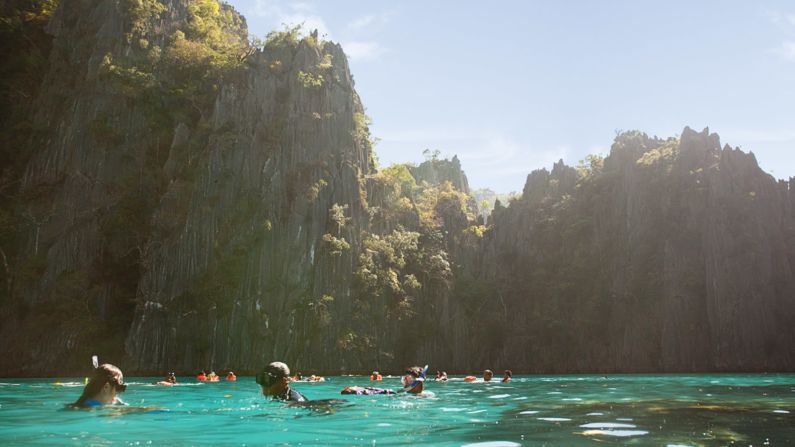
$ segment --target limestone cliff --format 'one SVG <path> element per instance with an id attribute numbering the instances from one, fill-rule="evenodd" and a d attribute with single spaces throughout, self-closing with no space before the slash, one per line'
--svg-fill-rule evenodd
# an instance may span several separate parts
<path id="1" fill-rule="evenodd" d="M 141 370 L 190 369 L 202 364 L 252 370 L 273 357 L 299 362 L 310 357 L 315 368 L 331 368 L 337 360 L 329 350 L 335 337 L 334 328 L 325 328 L 322 313 L 346 308 L 342 299 L 348 296 L 354 256 L 359 246 L 359 230 L 366 221 L 360 181 L 370 170 L 368 149 L 355 139 L 355 115 L 362 113 L 341 47 L 328 43 L 321 49 L 304 41 L 294 48 L 265 49 L 239 82 L 223 86 L 210 117 L 210 138 L 195 163 L 195 184 L 171 183 L 154 214 L 154 225 L 171 229 L 162 236 L 153 238 L 139 286 L 141 299 L 126 344 L 134 366 Z M 305 86 L 298 73 L 316 71 L 326 57 L 335 63 L 325 71 L 323 85 Z M 180 164 L 180 141 L 171 145 L 169 163 Z M 332 220 L 333 205 L 340 205 L 342 220 Z M 180 206 L 183 217 L 174 216 Z M 278 60 L 278 70 L 271 69 Z"/>
<path id="2" fill-rule="evenodd" d="M 522 199 L 493 211 L 493 225 L 482 242 L 481 280 L 493 283 L 494 308 L 506 307 L 502 342 L 493 346 L 492 361 L 509 361 L 537 371 L 638 371 L 785 370 L 793 366 L 795 334 L 795 256 L 791 182 L 779 182 L 760 170 L 753 155 L 719 144 L 718 135 L 685 129 L 680 139 L 658 140 L 635 132 L 619 136 L 605 160 L 594 158 L 578 172 L 559 163 L 549 172 L 542 170 L 529 174 Z"/>
<path id="3" fill-rule="evenodd" d="M 459 160 L 457 156 L 453 156 L 452 160 L 433 158 L 429 159 L 417 166 L 410 166 L 409 168 L 412 175 L 418 183 L 423 181 L 433 185 L 437 185 L 449 181 L 456 190 L 469 194 L 470 192 L 467 178 L 463 171 Z"/>
<path id="4" fill-rule="evenodd" d="M 317 39 L 316 33 L 302 38 L 295 29 L 272 34 L 259 50 L 246 42 L 245 20 L 228 6 L 205 0 L 86 1 L 62 0 L 45 29 L 54 37 L 44 78 L 34 103 L 19 109 L 30 112 L 33 127 L 24 142 L 31 154 L 20 171 L 8 173 L 8 183 L 19 185 L 13 202 L 4 203 L 4 212 L 15 217 L 17 239 L 10 254 L 14 284 L 4 296 L 0 370 L 14 374 L 36 374 L 58 365 L 61 371 L 76 371 L 91 352 L 139 371 L 192 370 L 200 366 L 250 368 L 269 357 L 330 359 L 329 346 L 316 343 L 324 335 L 323 317 L 337 307 L 350 312 L 336 295 L 346 296 L 363 220 L 364 177 L 373 168 L 365 118 L 341 47 Z"/>

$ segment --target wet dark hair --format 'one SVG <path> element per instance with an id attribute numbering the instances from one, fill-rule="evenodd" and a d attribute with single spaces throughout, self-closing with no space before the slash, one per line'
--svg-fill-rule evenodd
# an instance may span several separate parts
<path id="1" fill-rule="evenodd" d="M 288 366 L 282 362 L 272 362 L 261 372 L 255 376 L 256 383 L 262 386 L 271 386 L 279 380 L 290 376 L 290 371 Z"/>
<path id="2" fill-rule="evenodd" d="M 507 377 L 512 377 L 512 371 L 510 370 L 505 370 L 504 373 Z"/>
<path id="3" fill-rule="evenodd" d="M 80 397 L 74 404 L 76 406 L 84 406 L 86 401 L 96 396 L 102 389 L 107 382 L 116 388 L 117 392 L 122 392 L 126 390 L 127 386 L 123 380 L 123 374 L 119 368 L 111 364 L 103 364 L 94 369 L 94 373 L 85 387 Z"/>

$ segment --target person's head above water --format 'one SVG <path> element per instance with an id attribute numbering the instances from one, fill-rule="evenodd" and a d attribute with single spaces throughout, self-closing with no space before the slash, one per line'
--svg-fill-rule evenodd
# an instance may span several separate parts
<path id="1" fill-rule="evenodd" d="M 401 380 L 405 392 L 413 394 L 418 394 L 423 391 L 424 385 L 423 369 L 418 366 L 414 366 L 407 368 Z"/>
<path id="2" fill-rule="evenodd" d="M 95 368 L 94 373 L 85 387 L 81 396 L 74 404 L 75 406 L 86 407 L 111 404 L 119 402 L 117 394 L 126 390 L 127 386 L 124 382 L 121 370 L 117 367 L 111 364 L 102 364 Z"/>
<path id="3" fill-rule="evenodd" d="M 165 380 L 172 383 L 176 383 L 176 377 L 174 372 L 169 372 L 167 375 Z"/>
<path id="4" fill-rule="evenodd" d="M 493 372 L 490 370 L 486 369 L 483 374 L 483 380 L 485 381 L 489 381 L 491 380 L 493 376 Z"/>
<path id="5" fill-rule="evenodd" d="M 507 369 L 504 372 L 504 377 L 505 379 L 509 379 L 512 378 L 512 371 Z"/>
<path id="6" fill-rule="evenodd" d="M 296 401 L 306 401 L 305 397 L 289 387 L 290 368 L 283 362 L 272 362 L 266 366 L 264 370 L 256 375 L 256 382 L 261 386 L 262 394 L 266 396 L 270 396 L 278 399 Z"/>

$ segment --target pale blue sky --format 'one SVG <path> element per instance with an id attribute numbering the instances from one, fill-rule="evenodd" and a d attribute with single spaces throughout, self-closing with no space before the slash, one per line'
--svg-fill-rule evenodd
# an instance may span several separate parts
<path id="1" fill-rule="evenodd" d="M 527 173 L 562 158 L 572 166 L 589 153 L 606 153 L 617 129 L 635 129 L 663 137 L 677 135 L 686 124 L 697 130 L 707 127 L 721 135 L 721 141 L 754 152 L 763 168 L 779 179 L 795 175 L 795 1 L 504 1 L 478 2 L 448 1 L 315 1 L 229 0 L 247 18 L 251 32 L 262 37 L 282 23 L 304 23 L 342 45 L 349 57 L 358 92 L 374 123 L 370 131 L 382 140 L 375 150 L 382 165 L 406 161 L 420 162 L 423 148 L 439 149 L 444 156 L 458 155 L 473 187 L 489 187 L 500 192 L 522 190 Z"/>

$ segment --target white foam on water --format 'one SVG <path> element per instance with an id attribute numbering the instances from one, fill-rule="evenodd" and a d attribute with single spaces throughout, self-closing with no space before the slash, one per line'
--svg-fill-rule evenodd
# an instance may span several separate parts
<path id="1" fill-rule="evenodd" d="M 378 423 L 377 426 L 382 427 L 389 427 L 393 425 L 389 423 L 388 423 Z"/>
<path id="2" fill-rule="evenodd" d="M 631 424 L 616 423 L 604 422 L 597 423 L 588 423 L 579 426 L 585 428 L 608 429 L 613 428 L 636 428 L 636 426 Z"/>
<path id="3" fill-rule="evenodd" d="M 488 411 L 486 409 L 483 409 L 479 410 L 469 411 L 468 414 L 475 414 L 484 412 Z"/>
<path id="4" fill-rule="evenodd" d="M 552 395 L 559 394 L 564 394 L 561 392 L 557 391 L 554 391 L 546 393 Z"/>
<path id="5" fill-rule="evenodd" d="M 511 399 L 514 400 L 525 400 L 528 398 L 524 396 L 520 397 L 518 397 Z"/>
<path id="6" fill-rule="evenodd" d="M 515 442 L 503 441 L 487 441 L 485 442 L 474 443 L 466 444 L 462 445 L 462 447 L 521 447 L 521 444 Z"/>
<path id="7" fill-rule="evenodd" d="M 648 431 L 638 430 L 603 430 L 598 429 L 594 430 L 588 430 L 581 433 L 587 436 L 602 435 L 618 437 L 623 437 L 640 436 L 645 435 L 649 433 Z"/>
<path id="8" fill-rule="evenodd" d="M 787 410 L 773 410 L 773 413 L 785 414 L 789 414 L 791 412 Z"/>
<path id="9" fill-rule="evenodd" d="M 678 444 L 667 444 L 666 447 L 694 447 L 690 445 Z"/>
<path id="10" fill-rule="evenodd" d="M 527 410 L 525 411 L 521 411 L 519 414 L 521 415 L 525 415 L 536 414 L 540 411 L 532 410 Z"/>
<path id="11" fill-rule="evenodd" d="M 582 401 L 582 399 L 580 398 L 563 398 L 562 401 Z"/>
<path id="12" fill-rule="evenodd" d="M 502 399 L 508 397 L 510 397 L 510 394 L 499 394 L 497 395 L 489 396 L 490 399 Z"/>
<path id="13" fill-rule="evenodd" d="M 16 383 L 0 383 L 0 386 L 20 386 L 20 384 Z"/>
<path id="14" fill-rule="evenodd" d="M 444 407 L 440 409 L 443 411 L 441 412 L 455 412 L 466 411 L 466 408 L 452 408 Z"/>
<path id="15" fill-rule="evenodd" d="M 635 419 L 631 418 L 616 418 L 616 420 L 621 421 L 632 421 Z"/>
<path id="16" fill-rule="evenodd" d="M 593 413 L 588 413 L 587 416 L 600 416 L 604 415 L 603 413 L 599 412 L 591 412 Z"/>
<path id="17" fill-rule="evenodd" d="M 538 420 L 542 420 L 552 422 L 556 422 L 571 421 L 571 419 L 569 418 L 549 417 L 545 417 L 547 418 L 537 418 Z"/>

